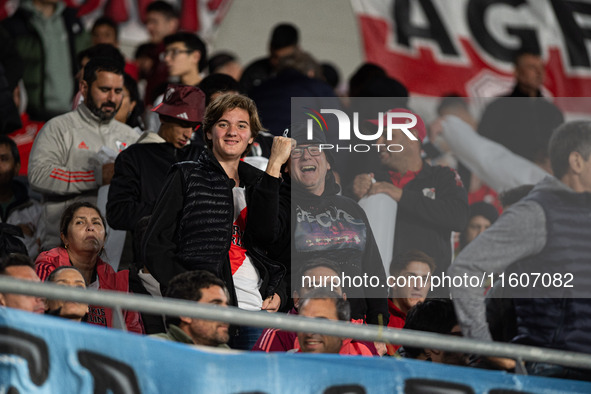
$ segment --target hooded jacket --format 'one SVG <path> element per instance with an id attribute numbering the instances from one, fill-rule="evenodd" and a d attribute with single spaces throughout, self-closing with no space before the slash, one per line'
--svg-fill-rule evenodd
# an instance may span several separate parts
<path id="1" fill-rule="evenodd" d="M 386 277 L 380 255 L 370 226 L 364 211 L 354 200 L 339 195 L 340 187 L 335 181 L 333 174 L 329 171 L 326 178 L 325 189 L 320 197 L 292 184 L 291 219 L 291 243 L 292 271 L 297 273 L 299 265 L 314 257 L 322 257 L 337 262 L 342 271 L 343 276 L 362 278 L 365 274 L 369 278 L 374 277 L 378 280 L 376 288 L 365 282 L 360 286 L 353 281 L 351 285 L 341 285 L 351 305 L 351 319 L 364 319 L 366 323 L 388 325 L 388 314 Z"/>

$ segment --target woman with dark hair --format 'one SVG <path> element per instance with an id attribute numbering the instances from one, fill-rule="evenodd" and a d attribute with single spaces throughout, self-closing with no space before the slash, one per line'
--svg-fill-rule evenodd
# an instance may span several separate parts
<path id="1" fill-rule="evenodd" d="M 39 278 L 44 282 L 57 267 L 64 266 L 73 266 L 79 270 L 89 287 L 101 290 L 112 290 L 128 292 L 128 271 L 115 272 L 112 267 L 100 258 L 106 237 L 105 221 L 98 209 L 93 203 L 79 201 L 68 206 L 61 216 L 60 229 L 61 246 L 42 253 L 36 259 L 35 268 Z M 89 305 L 88 322 L 107 327 L 112 327 L 113 319 L 113 312 L 110 308 Z M 139 312 L 123 311 L 125 322 L 128 330 L 139 333 L 143 333 Z"/>
<path id="2" fill-rule="evenodd" d="M 275 221 L 264 219 L 278 211 L 281 180 L 280 167 L 290 157 L 291 139 L 276 136 L 266 172 L 261 171 L 240 160 L 246 155 L 262 127 L 255 104 L 251 99 L 241 95 L 225 94 L 212 101 L 206 109 L 203 125 L 204 138 L 207 147 L 196 162 L 181 162 L 173 166 L 153 211 L 144 240 L 144 260 L 150 272 L 164 286 L 177 274 L 198 269 L 210 271 L 224 281 L 230 293 L 230 304 L 247 310 L 276 312 L 287 300 L 284 283 L 285 267 L 267 257 L 265 238 L 275 231 L 270 227 Z M 241 327 L 239 339 L 231 339 L 230 345 L 237 348 L 250 349 L 262 330 Z"/>

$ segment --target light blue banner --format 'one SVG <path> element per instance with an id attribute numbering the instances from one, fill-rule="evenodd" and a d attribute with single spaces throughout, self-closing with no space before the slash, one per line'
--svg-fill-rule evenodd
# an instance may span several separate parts
<path id="1" fill-rule="evenodd" d="M 52 317 L 36 315 L 0 307 L 0 393 L 148 393 L 243 393 L 250 392 L 273 393 L 417 393 L 420 387 L 436 387 L 447 393 L 487 393 L 493 389 L 509 389 L 532 393 L 591 393 L 591 383 L 513 375 L 505 373 L 441 365 L 410 360 L 383 359 L 348 356 L 205 351 L 184 345 L 84 324 L 78 324 Z"/>

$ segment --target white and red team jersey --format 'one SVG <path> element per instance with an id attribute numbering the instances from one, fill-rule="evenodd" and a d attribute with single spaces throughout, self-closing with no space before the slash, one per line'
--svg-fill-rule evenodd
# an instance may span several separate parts
<path id="1" fill-rule="evenodd" d="M 232 236 L 232 240 L 229 255 L 234 284 L 239 308 L 247 310 L 256 311 L 261 310 L 263 301 L 259 291 L 261 284 L 261 279 L 257 269 L 253 264 L 242 244 L 243 240 L 243 236 L 246 226 L 247 209 L 245 195 L 245 189 L 240 187 L 233 187 L 234 217 Z"/>

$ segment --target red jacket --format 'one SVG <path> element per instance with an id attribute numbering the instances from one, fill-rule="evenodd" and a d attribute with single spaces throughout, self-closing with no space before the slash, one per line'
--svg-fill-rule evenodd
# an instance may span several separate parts
<path id="1" fill-rule="evenodd" d="M 275 352 L 286 352 L 295 349 L 299 352 L 300 347 L 297 337 L 297 333 L 285 331 L 279 329 L 267 328 L 263 332 L 252 349 L 254 351 Z M 348 339 L 344 339 L 339 354 L 344 355 L 351 355 L 374 356 L 378 354 L 374 344 L 371 342 Z M 295 315 L 299 314 L 294 307 L 288 314 Z M 353 320 L 352 323 L 358 324 L 362 324 L 362 321 L 357 321 Z"/>
<path id="2" fill-rule="evenodd" d="M 129 274 L 128 270 L 121 271 L 116 273 L 110 265 L 98 258 L 96 269 L 99 282 L 99 290 L 112 290 L 125 292 L 129 292 L 129 284 L 128 282 Z M 45 281 L 52 271 L 61 266 L 68 266 L 72 265 L 67 252 L 65 248 L 59 247 L 42 253 L 38 256 L 35 262 L 35 269 L 41 281 Z M 108 327 L 112 327 L 113 313 L 112 309 L 101 306 L 89 305 L 88 323 Z M 143 334 L 143 328 L 139 312 L 122 310 L 128 331 Z"/>
<path id="3" fill-rule="evenodd" d="M 393 302 L 392 299 L 388 299 L 388 306 L 390 315 L 388 325 L 389 328 L 395 328 L 402 329 L 404 326 L 406 317 L 406 313 L 402 312 Z M 387 355 L 393 356 L 401 345 L 393 344 L 386 344 L 387 350 Z"/>

